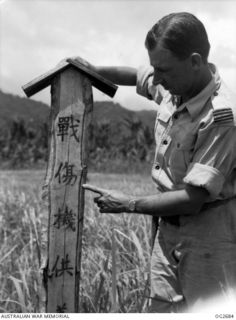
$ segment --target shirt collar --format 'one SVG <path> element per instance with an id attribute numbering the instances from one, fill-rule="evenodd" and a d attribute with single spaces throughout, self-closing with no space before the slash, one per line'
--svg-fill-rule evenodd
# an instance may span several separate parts
<path id="1" fill-rule="evenodd" d="M 211 80 L 205 88 L 198 94 L 183 104 L 178 108 L 178 112 L 182 110 L 186 107 L 192 119 L 195 119 L 200 113 L 204 107 L 206 102 L 212 95 L 215 92 L 219 89 L 221 82 L 221 80 L 217 69 L 215 65 L 210 63 L 209 62 L 209 66 L 212 74 L 212 78 Z"/>

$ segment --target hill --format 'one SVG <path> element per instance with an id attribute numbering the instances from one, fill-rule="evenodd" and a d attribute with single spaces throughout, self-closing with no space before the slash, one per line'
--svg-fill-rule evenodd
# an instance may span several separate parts
<path id="1" fill-rule="evenodd" d="M 94 171 L 117 172 L 115 173 L 135 171 L 134 172 L 144 171 L 145 165 L 149 169 L 153 158 L 154 146 L 153 128 L 155 119 L 155 111 L 143 111 L 135 112 L 127 109 L 118 104 L 111 101 L 94 102 L 93 121 L 89 131 L 89 165 Z M 40 168 L 46 165 L 48 152 L 48 121 L 50 109 L 46 104 L 0 91 L 0 167 L 5 169 L 20 168 Z"/>
<path id="2" fill-rule="evenodd" d="M 0 90 L 0 124 L 2 129 L 7 125 L 14 120 L 24 119 L 26 123 L 31 122 L 35 124 L 40 123 L 47 121 L 49 113 L 49 108 L 46 104 L 32 100 L 27 98 L 23 98 L 16 95 L 5 93 Z"/>
<path id="3" fill-rule="evenodd" d="M 14 95 L 7 93 L 5 93 L 0 90 L 0 124 L 2 129 L 11 122 L 15 120 L 23 119 L 26 123 L 30 123 L 34 126 L 40 125 L 43 123 L 48 121 L 49 111 L 50 111 L 49 106 L 41 102 L 36 101 L 32 99 L 24 98 Z M 115 126 L 124 119 L 128 119 L 132 121 L 135 119 L 138 119 L 146 125 L 152 127 L 154 126 L 155 118 L 155 111 L 144 110 L 135 112 L 123 107 L 119 104 L 111 101 L 100 101 L 94 103 L 93 121 L 99 123 L 109 122 L 111 126 Z"/>

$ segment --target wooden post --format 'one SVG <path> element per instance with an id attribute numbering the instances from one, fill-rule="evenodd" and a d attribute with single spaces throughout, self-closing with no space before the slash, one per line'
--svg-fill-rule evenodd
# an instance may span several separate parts
<path id="1" fill-rule="evenodd" d="M 85 66 L 70 60 L 62 65 L 57 67 L 23 87 L 28 97 L 51 83 L 51 117 L 50 150 L 45 183 L 49 199 L 48 242 L 48 257 L 44 272 L 46 285 L 46 312 L 65 312 L 70 313 L 79 312 L 79 289 L 81 270 L 82 234 L 84 207 L 84 195 L 82 184 L 86 182 L 88 151 L 88 136 L 93 106 L 92 90 L 91 83 L 110 95 L 114 95 L 117 87 L 93 72 Z"/>

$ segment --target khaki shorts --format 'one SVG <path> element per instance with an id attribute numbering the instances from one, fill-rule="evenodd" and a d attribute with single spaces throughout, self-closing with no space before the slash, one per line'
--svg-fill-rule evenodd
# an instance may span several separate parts
<path id="1" fill-rule="evenodd" d="M 193 310 L 196 305 L 201 306 L 201 302 L 210 301 L 218 295 L 227 300 L 227 293 L 229 289 L 235 290 L 236 285 L 236 207 L 234 203 L 234 206 L 227 209 L 217 208 L 199 213 L 197 216 L 183 216 L 180 220 L 180 226 L 175 226 L 161 220 L 156 237 L 151 258 L 151 289 L 150 312 L 187 312 Z"/>

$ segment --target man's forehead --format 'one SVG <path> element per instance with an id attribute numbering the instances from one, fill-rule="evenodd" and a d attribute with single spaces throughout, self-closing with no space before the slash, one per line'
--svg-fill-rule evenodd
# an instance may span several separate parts
<path id="1" fill-rule="evenodd" d="M 159 66 L 164 68 L 165 67 L 169 67 L 175 63 L 176 63 L 178 59 L 175 57 L 171 51 L 160 46 L 156 46 L 153 50 L 148 51 L 149 58 L 150 60 L 150 64 L 154 66 Z"/>

